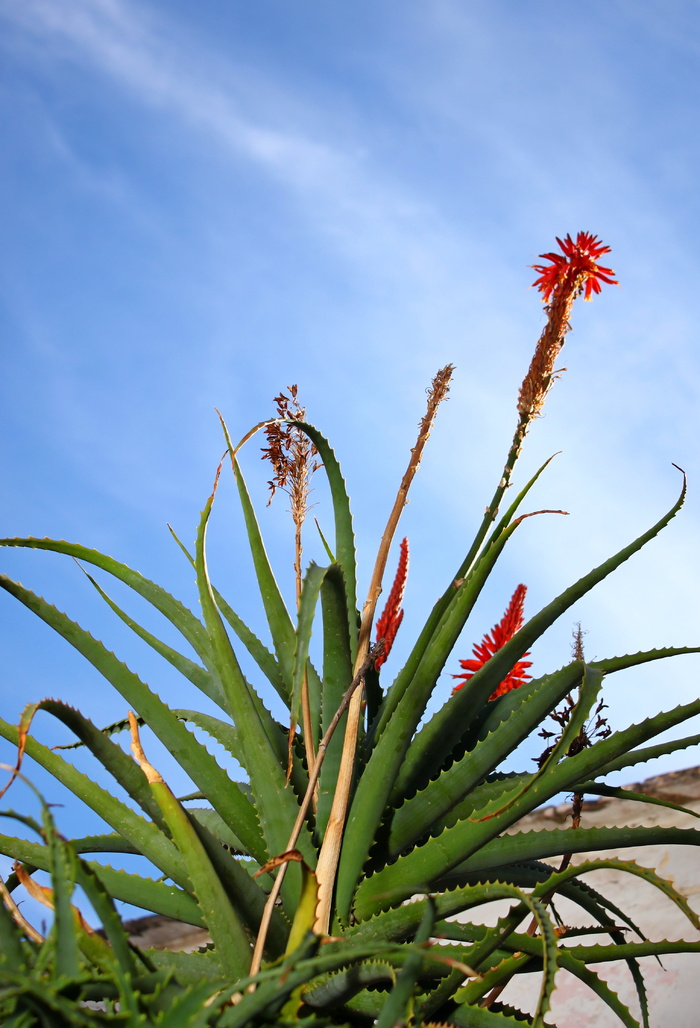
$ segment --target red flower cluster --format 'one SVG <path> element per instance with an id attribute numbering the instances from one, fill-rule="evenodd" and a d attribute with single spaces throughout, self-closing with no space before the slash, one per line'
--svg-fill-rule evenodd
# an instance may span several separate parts
<path id="1" fill-rule="evenodd" d="M 501 621 L 488 633 L 484 637 L 481 643 L 473 647 L 474 659 L 461 660 L 460 664 L 466 673 L 452 676 L 468 681 L 477 671 L 481 669 L 492 656 L 505 645 L 522 626 L 524 619 L 524 601 L 527 587 L 521 583 L 516 589 Z M 492 700 L 524 684 L 526 680 L 533 677 L 525 670 L 531 666 L 531 661 L 519 660 L 489 698 Z M 462 688 L 464 683 L 454 686 L 453 693 Z"/>
<path id="2" fill-rule="evenodd" d="M 554 292 L 560 285 L 565 284 L 570 287 L 579 280 L 579 288 L 585 288 L 585 299 L 590 301 L 592 293 L 601 293 L 601 281 L 610 284 L 618 284 L 613 269 L 601 266 L 597 262 L 601 255 L 610 252 L 610 247 L 603 245 L 593 234 L 586 232 L 578 232 L 575 243 L 568 234 L 563 241 L 556 237 L 563 254 L 549 253 L 539 255 L 544 259 L 550 261 L 550 265 L 533 265 L 539 276 L 532 285 L 541 291 L 545 303 L 549 303 Z"/>
<path id="3" fill-rule="evenodd" d="M 386 660 L 392 647 L 397 632 L 403 618 L 404 611 L 401 607 L 407 579 L 409 552 L 407 537 L 400 543 L 400 554 L 398 567 L 391 591 L 384 609 L 376 624 L 376 641 L 383 640 L 384 648 L 381 654 L 376 658 L 375 669 L 379 669 Z"/>

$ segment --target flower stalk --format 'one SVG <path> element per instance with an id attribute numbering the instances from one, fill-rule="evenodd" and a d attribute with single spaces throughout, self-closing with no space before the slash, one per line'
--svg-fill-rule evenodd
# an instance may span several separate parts
<path id="1" fill-rule="evenodd" d="M 361 618 L 354 672 L 356 675 L 365 662 L 370 646 L 372 626 L 389 552 L 402 512 L 408 500 L 408 492 L 420 465 L 423 452 L 435 420 L 439 406 L 447 397 L 454 367 L 449 364 L 437 372 L 428 391 L 426 411 L 419 425 L 418 436 L 400 485 L 381 540 Z M 356 747 L 362 709 L 362 687 L 354 693 L 349 706 L 340 767 L 337 784 L 316 871 L 319 888 L 319 902 L 314 930 L 317 934 L 326 935 L 329 929 L 334 887 L 353 779 Z"/>

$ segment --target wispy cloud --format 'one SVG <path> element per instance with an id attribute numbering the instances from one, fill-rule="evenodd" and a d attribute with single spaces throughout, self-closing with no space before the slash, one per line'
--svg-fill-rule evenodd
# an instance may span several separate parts
<path id="1" fill-rule="evenodd" d="M 319 119 L 319 109 L 314 105 L 304 114 L 304 96 L 294 94 L 288 84 L 247 67 L 238 69 L 229 57 L 211 74 L 217 59 L 178 36 L 178 28 L 151 9 L 139 9 L 124 0 L 64 0 L 59 5 L 49 0 L 5 0 L 3 14 L 28 33 L 41 39 L 57 55 L 85 62 L 127 90 L 143 104 L 169 113 L 194 133 L 201 133 L 233 159 L 248 161 L 277 184 L 293 193 L 298 204 L 312 206 L 314 228 L 323 232 L 346 255 L 400 267 L 404 273 L 427 279 L 434 273 L 441 247 L 450 245 L 451 231 L 434 210 L 372 164 L 360 142 L 329 131 L 327 112 L 322 132 L 302 126 Z"/>

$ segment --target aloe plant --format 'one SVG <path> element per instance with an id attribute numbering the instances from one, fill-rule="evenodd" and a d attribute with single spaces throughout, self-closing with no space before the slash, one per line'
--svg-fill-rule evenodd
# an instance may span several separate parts
<path id="1" fill-rule="evenodd" d="M 74 646 L 123 697 L 127 717 L 104 729 L 60 699 L 28 705 L 17 727 L 0 720 L 0 735 L 17 749 L 16 777 L 26 755 L 43 767 L 112 828 L 107 834 L 62 841 L 44 805 L 42 823 L 8 812 L 38 833 L 37 841 L 1 834 L 0 851 L 17 861 L 3 891 L 0 1010 L 22 1027 L 43 1009 L 89 1021 L 76 999 L 102 997 L 119 1023 L 235 1026 L 280 1023 L 377 1025 L 440 1023 L 469 1026 L 542 1025 L 559 968 L 576 975 L 628 1025 L 640 1023 L 591 967 L 602 960 L 625 960 L 638 990 L 642 1023 L 649 1023 L 639 958 L 700 949 L 700 944 L 647 940 L 623 911 L 584 881 L 588 871 L 611 867 L 649 881 L 698 928 L 698 919 L 681 895 L 655 873 L 621 859 L 586 858 L 598 849 L 700 843 L 700 830 L 653 827 L 589 828 L 581 818 L 581 798 L 605 790 L 604 775 L 700 741 L 698 734 L 661 744 L 652 740 L 700 713 L 700 699 L 612 733 L 604 725 L 602 687 L 607 674 L 700 648 L 666 648 L 587 662 L 580 644 L 570 664 L 531 679 L 525 658 L 535 641 L 578 600 L 658 534 L 680 510 L 686 490 L 652 527 L 525 621 L 520 586 L 503 621 L 457 672 L 457 643 L 504 546 L 528 515 L 520 512 L 546 464 L 503 506 L 526 434 L 543 407 L 577 296 L 592 297 L 615 273 L 597 262 L 610 249 L 584 232 L 535 265 L 548 319 L 518 397 L 516 429 L 503 471 L 475 538 L 436 601 L 398 674 L 388 682 L 386 658 L 400 624 L 409 545 L 401 542 L 399 568 L 382 616 L 376 610 L 400 517 L 440 404 L 449 390 L 452 366 L 439 370 L 379 548 L 366 600 L 358 606 L 354 536 L 348 494 L 335 453 L 298 404 L 296 387 L 276 398 L 278 416 L 257 426 L 236 446 L 221 422 L 267 624 L 267 639 L 260 639 L 218 591 L 207 557 L 207 532 L 223 462 L 202 513 L 193 552 L 179 545 L 197 575 L 198 613 L 128 566 L 85 546 L 47 539 L 2 539 L 2 545 L 60 552 L 123 583 L 167 619 L 182 637 L 184 653 L 157 638 L 117 604 L 90 573 L 100 599 L 191 684 L 192 708 L 173 709 L 112 652 L 49 602 L 4 576 L 0 584 Z M 289 607 L 273 573 L 241 467 L 242 449 L 259 430 L 265 432 L 275 488 L 289 492 L 295 528 L 295 602 Z M 207 929 L 212 946 L 195 954 L 132 953 L 114 914 L 115 899 Z M 32 718 L 40 708 L 64 723 L 102 767 L 101 785 L 31 735 Z M 53 873 L 54 936 L 43 940 L 24 922 L 11 895 L 39 869 Z M 302 567 L 302 537 L 310 477 L 322 468 L 328 482 L 333 515 L 319 524 L 328 562 Z M 562 792 L 574 794 L 572 826 L 544 833 L 518 832 L 520 818 Z M 176 797 L 140 739 L 145 724 L 195 784 L 195 794 Z M 103 920 L 106 938 L 85 955 L 87 931 L 71 907 L 72 882 L 82 885 Z M 535 970 L 542 975 L 536 1010 L 513 1011 L 505 989 L 514 975 Z M 547 749 L 534 769 L 504 771 L 520 742 L 539 732 L 547 735 Z M 245 782 L 235 782 L 193 733 L 195 727 L 215 739 L 246 772 Z M 431 718 L 424 717 L 440 676 L 451 660 L 460 684 Z M 154 868 L 153 876 L 130 874 L 102 862 L 105 855 L 140 853 Z M 590 928 L 569 930 L 556 919 L 555 895 L 577 904 Z M 496 899 L 509 901 L 509 911 L 491 928 L 480 923 L 481 908 Z M 283 724 L 267 709 L 273 692 L 288 711 Z M 258 677 L 243 674 L 239 654 L 251 657 Z M 310 655 L 311 632 L 322 644 Z M 128 726 L 132 753 L 121 744 Z M 552 714 L 556 731 L 542 729 Z"/>

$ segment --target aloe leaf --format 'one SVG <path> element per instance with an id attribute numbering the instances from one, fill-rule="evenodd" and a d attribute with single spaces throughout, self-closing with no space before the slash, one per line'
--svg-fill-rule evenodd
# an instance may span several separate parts
<path id="1" fill-rule="evenodd" d="M 574 603 L 615 570 L 661 531 L 679 511 L 685 499 L 686 490 L 685 481 L 679 498 L 670 510 L 651 528 L 563 592 L 526 623 L 441 709 L 417 734 L 411 746 L 410 755 L 402 765 L 393 795 L 403 796 L 423 784 L 430 776 L 432 769 L 440 766 L 445 755 L 458 744 L 464 725 L 468 724 L 473 711 L 481 709 L 497 686 L 513 666 L 542 634 Z"/>
<path id="2" fill-rule="evenodd" d="M 256 662 L 263 673 L 285 704 L 288 704 L 288 690 L 286 686 L 278 663 L 275 657 L 249 628 L 230 606 L 220 592 L 214 588 L 214 598 L 222 614 L 239 639 Z M 191 565 L 195 569 L 195 558 L 170 527 L 171 534 Z"/>
<path id="3" fill-rule="evenodd" d="M 301 695 L 305 674 L 307 678 L 311 724 L 316 728 L 312 746 L 316 749 L 340 703 L 343 695 L 352 680 L 348 630 L 347 599 L 343 574 L 338 564 L 323 568 L 311 562 L 304 578 L 299 608 L 291 702 L 292 721 L 295 725 L 301 721 Z M 322 836 L 334 790 L 342 745 L 342 733 L 337 732 L 331 740 L 322 767 L 321 791 L 325 786 L 326 792 L 319 792 L 319 802 L 323 794 L 321 818 L 317 825 L 317 834 Z M 316 676 L 309 675 L 309 648 L 319 596 L 322 602 L 324 635 L 324 679 L 321 683 Z M 327 796 L 329 781 L 331 796 Z"/>
<path id="4" fill-rule="evenodd" d="M 302 719 L 302 688 L 306 675 L 308 684 L 309 704 L 311 724 L 316 733 L 313 739 L 306 742 L 307 748 L 310 744 L 315 751 L 319 742 L 319 730 L 321 697 L 318 680 L 308 682 L 309 649 L 317 605 L 324 580 L 330 569 L 321 567 L 312 562 L 307 570 L 303 581 L 299 605 L 290 697 L 290 712 L 293 725 L 299 724 Z"/>
<path id="5" fill-rule="evenodd" d="M 181 885 L 186 879 L 184 866 L 172 842 L 154 823 L 147 821 L 84 774 L 30 736 L 26 740 L 26 753 L 100 816 L 105 821 L 166 875 Z M 20 733 L 17 728 L 8 724 L 0 719 L 0 735 L 19 746 Z"/>
<path id="6" fill-rule="evenodd" d="M 246 850 L 262 862 L 266 859 L 255 811 L 247 798 L 208 752 L 176 717 L 163 701 L 123 663 L 101 643 L 61 612 L 28 590 L 4 576 L 0 576 L 0 586 L 15 596 L 67 640 L 117 689 L 127 702 L 146 722 L 173 756 L 244 842 Z"/>
<path id="7" fill-rule="evenodd" d="M 139 951 L 156 969 L 172 974 L 181 983 L 186 986 L 195 985 L 207 980 L 220 988 L 227 986 L 226 976 L 217 958 L 215 951 L 211 949 L 188 952 L 172 951 L 148 948 Z"/>
<path id="8" fill-rule="evenodd" d="M 450 1023 L 459 1028 L 532 1028 L 533 1023 L 529 1015 L 514 1011 L 510 1013 L 505 1010 L 476 1007 L 470 1004 L 466 1004 L 449 1011 Z"/>
<path id="9" fill-rule="evenodd" d="M 603 679 L 602 673 L 585 665 L 578 700 L 560 737 L 545 761 L 536 773 L 527 776 L 513 787 L 504 789 L 503 794 L 474 811 L 474 819 L 484 820 L 504 813 L 530 790 L 535 789 L 543 782 L 548 790 L 552 784 L 548 774 L 561 758 L 565 757 L 585 724 L 601 690 Z"/>
<path id="10" fill-rule="evenodd" d="M 88 861 L 88 866 L 113 898 L 197 927 L 205 927 L 198 906 L 191 895 L 180 888 L 92 861 Z M 44 871 L 51 871 L 50 860 L 46 846 L 23 839 L 0 834 L 0 853 Z"/>
<path id="11" fill-rule="evenodd" d="M 213 592 L 216 603 L 224 617 L 285 704 L 289 707 L 289 691 L 285 683 L 279 664 L 275 658 L 247 627 L 226 602 L 215 588 Z M 297 759 L 293 759 L 291 781 L 297 795 L 302 797 L 308 784 L 308 776 Z M 271 741 L 278 753 L 281 764 L 288 759 L 288 730 L 280 727 L 284 736 L 271 732 Z M 306 669 L 310 694 L 320 696 L 321 686 L 318 674 L 309 660 Z M 262 707 L 262 703 L 254 692 L 253 699 Z M 270 724 L 266 716 L 265 723 Z"/>
<path id="12" fill-rule="evenodd" d="M 180 718 L 201 728 L 209 734 L 243 764 L 242 754 L 237 729 L 232 724 L 201 712 L 178 709 L 173 712 Z M 273 719 L 255 692 L 253 692 L 253 701 L 258 709 L 263 712 L 264 722 L 270 731 L 268 736 L 277 755 L 278 762 L 281 766 L 288 760 L 288 730 Z M 308 785 L 308 774 L 297 753 L 293 751 L 293 756 L 290 781 L 297 797 L 303 796 Z M 244 782 L 237 785 L 247 796 L 252 796 L 249 784 Z"/>
<path id="13" fill-rule="evenodd" d="M 518 954 L 489 970 L 490 959 L 497 948 L 514 930 L 524 911 L 531 913 L 539 929 L 542 960 L 542 982 L 536 1011 L 533 1020 L 533 1026 L 541 1026 L 543 1017 L 549 1008 L 551 995 L 554 989 L 558 957 L 558 940 L 555 928 L 544 903 L 534 896 L 516 890 L 520 895 L 520 904 L 499 920 L 496 926 L 488 931 L 483 940 L 475 944 L 465 955 L 467 962 L 480 972 L 479 977 L 469 982 L 454 994 L 456 1003 L 476 1003 L 492 988 L 507 981 L 529 957 L 525 956 L 524 961 Z"/>
<path id="14" fill-rule="evenodd" d="M 397 952 L 397 947 L 374 942 L 360 945 L 357 941 L 347 944 L 341 943 L 324 946 L 322 953 L 317 953 L 319 938 L 309 933 L 304 946 L 282 961 L 250 978 L 238 982 L 230 989 L 246 993 L 236 1005 L 225 1010 L 219 1022 L 220 1028 L 242 1028 L 262 1018 L 274 1018 L 293 992 L 300 987 L 304 987 L 311 979 L 369 959 L 381 959 Z M 249 992 L 247 987 L 255 983 L 255 992 Z"/>
<path id="15" fill-rule="evenodd" d="M 74 708 L 58 700 L 47 699 L 28 705 L 22 713 L 18 734 L 20 740 L 28 733 L 30 724 L 35 714 L 40 710 L 45 710 L 68 727 L 99 761 L 115 780 L 156 824 L 163 825 L 159 810 L 134 760 L 117 744 L 110 738 L 108 733 L 99 729 L 87 718 Z M 97 806 L 90 804 L 101 814 L 99 800 Z M 118 826 L 109 821 L 114 828 Z M 66 762 L 66 767 L 73 767 Z M 60 766 L 54 762 L 54 767 Z"/>
<path id="16" fill-rule="evenodd" d="M 581 947 L 567 946 L 559 948 L 557 958 L 559 967 L 575 975 L 606 1003 L 621 1020 L 623 1024 L 639 1028 L 638 1022 L 633 1018 L 629 1009 L 609 987 L 606 982 L 585 966 L 596 961 L 626 959 L 620 952 L 620 947 L 613 945 L 596 947 Z M 540 940 L 522 933 L 512 934 L 505 943 L 510 950 L 520 951 L 533 957 L 541 957 Z M 646 1007 L 646 997 L 641 976 L 638 974 L 640 990 L 640 1002 L 644 1011 Z M 523 961 L 521 968 L 527 970 L 527 963 Z M 644 1024 L 649 1024 L 645 1015 Z M 630 953 L 627 959 L 632 958 Z"/>
<path id="17" fill-rule="evenodd" d="M 560 885 L 593 870 L 608 869 L 618 870 L 640 878 L 653 885 L 675 904 L 686 917 L 694 928 L 700 928 L 700 919 L 690 906 L 687 901 L 674 887 L 672 883 L 663 878 L 651 869 L 640 866 L 633 861 L 625 861 L 615 858 L 602 858 L 589 860 L 551 875 L 548 881 L 539 884 L 534 891 L 537 896 L 545 897 L 550 891 L 557 891 Z"/>
<path id="18" fill-rule="evenodd" d="M 546 695 L 540 697 L 537 703 L 533 700 L 525 707 L 521 702 L 539 688 L 540 684 L 554 676 L 548 675 L 530 681 L 492 702 L 488 702 L 484 707 L 481 716 L 472 718 L 456 749 L 452 753 L 450 759 L 454 761 L 458 760 L 462 751 L 469 750 L 476 746 L 477 742 L 486 738 L 500 723 L 513 717 L 516 704 L 519 717 L 525 716 L 529 717 L 530 731 L 535 731 L 548 712 L 554 709 L 563 696 L 561 696 L 546 709 Z M 640 652 L 634 654 L 588 662 L 591 668 L 608 674 L 644 663 L 679 655 L 699 652 L 698 648 L 682 647 L 669 647 Z M 577 685 L 573 682 L 572 689 Z"/>
<path id="19" fill-rule="evenodd" d="M 547 778 L 537 783 L 537 802 L 541 804 L 558 792 L 568 791 L 580 782 L 598 774 L 601 767 L 607 767 L 608 762 L 632 750 L 641 743 L 695 716 L 700 713 L 700 700 L 696 700 L 669 711 L 664 711 L 640 723 L 614 733 L 606 739 L 600 739 L 591 746 L 572 756 L 568 757 L 551 770 Z"/>
<path id="20" fill-rule="evenodd" d="M 700 650 L 699 646 L 691 647 L 669 647 L 659 648 L 613 657 L 589 661 L 590 666 L 598 669 L 607 674 L 637 666 L 645 663 L 682 655 L 697 654 Z"/>
<path id="21" fill-rule="evenodd" d="M 506 540 L 517 526 L 513 525 L 501 536 L 475 573 L 457 588 L 457 597 L 436 629 L 434 639 L 418 664 L 411 681 L 406 687 L 402 700 L 396 707 L 390 723 L 378 739 L 359 782 L 350 809 L 339 865 L 336 889 L 337 914 L 343 922 L 349 915 L 353 892 L 372 845 L 390 795 L 400 798 L 407 793 L 398 793 L 395 785 L 407 763 L 414 764 L 412 755 L 415 744 L 411 740 L 446 660 Z M 434 773 L 440 769 L 446 755 L 444 751 L 434 767 Z"/>
<path id="22" fill-rule="evenodd" d="M 389 858 L 397 855 L 427 832 L 442 825 L 447 814 L 454 810 L 458 813 L 462 800 L 468 804 L 469 814 L 476 808 L 473 803 L 475 789 L 483 779 L 526 739 L 545 717 L 581 680 L 582 664 L 574 662 L 555 673 L 530 682 L 491 705 L 494 709 L 482 730 L 475 746 L 414 796 L 404 802 L 393 814 L 388 832 L 387 854 Z"/>
<path id="23" fill-rule="evenodd" d="M 529 832 L 505 836 L 492 840 L 471 857 L 458 863 L 457 872 L 481 870 L 533 859 L 544 859 L 564 853 L 574 853 L 630 847 L 661 845 L 679 845 L 700 846 L 700 831 L 693 829 L 683 829 L 672 827 L 621 826 L 568 829 L 554 829 L 543 832 Z"/>
<path id="24" fill-rule="evenodd" d="M 626 959 L 630 957 L 636 958 L 653 957 L 684 953 L 700 953 L 700 941 L 682 940 L 646 940 L 638 942 L 624 942 L 615 944 L 573 945 L 565 950 L 585 963 L 599 963 Z"/>
<path id="25" fill-rule="evenodd" d="M 362 882 L 357 892 L 355 915 L 362 920 L 388 904 L 386 896 L 392 897 L 392 902 L 407 898 L 418 888 L 428 888 L 453 872 L 456 879 L 463 872 L 482 870 L 529 860 L 537 860 L 562 854 L 620 847 L 662 844 L 700 845 L 700 831 L 689 829 L 642 827 L 571 829 L 521 833 L 494 838 L 507 824 L 503 818 L 494 817 L 487 821 L 459 823 Z M 508 814 L 509 821 L 517 819 L 513 817 L 515 805 Z"/>
<path id="26" fill-rule="evenodd" d="M 633 749 L 610 761 L 598 769 L 596 774 L 600 776 L 606 775 L 624 768 L 647 762 L 658 757 L 664 756 L 681 749 L 685 749 L 700 744 L 700 733 L 678 739 L 668 741 L 651 746 Z"/>
<path id="27" fill-rule="evenodd" d="M 202 712 L 177 708 L 174 712 L 176 716 L 186 722 L 191 723 L 205 731 L 243 765 L 244 761 L 238 732 L 234 724 Z M 254 691 L 252 697 L 255 705 L 262 713 L 269 730 L 269 738 L 277 757 L 278 763 L 282 766 L 287 759 L 287 748 L 288 730 L 273 719 Z M 308 775 L 296 758 L 293 763 L 291 782 L 298 796 L 303 793 L 308 783 Z M 249 783 L 237 783 L 247 795 L 251 795 Z"/>
<path id="28" fill-rule="evenodd" d="M 15 994 L 21 997 L 21 1005 L 24 1009 L 18 1018 L 10 1022 L 8 1028 L 27 1028 L 36 1024 L 56 1026 L 70 1025 L 70 1028 L 94 1028 L 95 1022 L 94 1011 L 88 1011 L 77 1006 L 74 1000 L 63 995 L 57 990 L 57 984 L 35 973 L 22 979 L 8 989 L 8 998 Z M 24 1017 L 25 1011 L 32 1020 Z"/>
<path id="29" fill-rule="evenodd" d="M 403 966 L 376 1022 L 376 1028 L 393 1028 L 398 1024 L 408 1024 L 412 1020 L 414 987 L 424 954 L 417 948 L 409 954 Z M 428 897 L 424 915 L 413 942 L 418 946 L 429 942 L 435 920 L 435 913 L 433 901 Z"/>
<path id="30" fill-rule="evenodd" d="M 206 624 L 212 639 L 218 638 L 220 646 L 224 639 L 231 671 L 239 684 L 243 683 L 255 708 L 269 741 L 277 753 L 280 765 L 285 765 L 287 758 L 286 746 L 274 728 L 274 721 L 257 693 L 244 679 L 221 619 L 221 612 L 227 619 L 266 674 L 270 682 L 285 702 L 289 699 L 289 674 L 285 679 L 282 674 L 283 668 L 247 628 L 209 581 L 205 551 L 206 532 L 221 469 L 221 464 L 217 471 L 214 490 L 202 514 L 197 536 L 195 556 L 193 558 L 175 535 L 176 540 L 195 569 L 201 604 L 205 612 L 209 611 L 210 624 Z M 213 664 L 217 669 L 216 675 L 224 697 L 223 705 L 229 714 L 234 716 L 229 701 L 231 693 L 221 683 L 221 664 L 213 656 Z M 299 765 L 294 767 L 293 780 L 297 791 L 304 792 L 307 783 L 299 781 Z M 207 597 L 206 601 L 202 598 L 205 592 Z M 267 561 L 263 547 L 263 558 Z M 277 587 L 273 580 L 274 591 Z M 224 425 L 227 439 L 228 434 Z"/>
<path id="31" fill-rule="evenodd" d="M 379 737 L 392 718 L 407 689 L 416 676 L 419 665 L 427 651 L 432 647 L 434 638 L 449 608 L 455 603 L 458 592 L 457 583 L 465 579 L 471 569 L 481 542 L 474 545 L 465 559 L 451 579 L 449 584 L 442 596 L 436 603 L 411 653 L 405 666 L 387 693 L 376 723 L 373 727 L 373 735 L 375 739 Z M 518 495 L 495 531 L 491 541 L 495 541 L 502 536 L 521 503 L 551 460 L 551 457 L 540 468 Z"/>
<path id="32" fill-rule="evenodd" d="M 71 901 L 77 874 L 77 856 L 63 840 L 58 836 L 47 804 L 41 799 L 43 832 L 47 846 L 50 865 L 52 890 L 53 894 L 55 951 L 54 979 L 58 980 L 63 977 L 72 978 L 77 976 L 79 969 L 79 948 L 76 928 Z"/>
<path id="33" fill-rule="evenodd" d="M 159 775 L 148 764 L 143 765 L 151 789 L 185 864 L 204 919 L 226 972 L 234 978 L 242 977 L 247 973 L 251 957 L 251 949 L 244 926 L 209 858 L 206 850 L 185 810 Z"/>
<path id="34" fill-rule="evenodd" d="M 179 672 L 216 704 L 223 707 L 224 703 L 220 685 L 205 668 L 193 661 L 159 639 L 140 625 L 115 603 L 107 593 L 89 573 L 85 571 L 86 576 L 102 598 L 113 611 L 133 632 L 173 666 Z"/>
<path id="35" fill-rule="evenodd" d="M 321 723 L 321 737 L 325 736 L 332 720 L 353 677 L 352 643 L 348 627 L 347 593 L 343 573 L 337 565 L 333 565 L 334 570 L 325 577 L 321 592 L 324 643 L 323 676 L 320 719 Z M 324 838 L 340 768 L 343 745 L 343 726 L 346 722 L 342 721 L 330 740 L 320 772 L 316 818 L 316 832 L 319 839 Z"/>
<path id="36" fill-rule="evenodd" d="M 262 672 L 285 704 L 289 703 L 289 692 L 277 659 L 247 626 L 231 607 L 216 588 L 214 594 L 216 603 L 224 617 L 238 638 L 255 661 Z"/>
<path id="37" fill-rule="evenodd" d="M 109 942 L 114 959 L 113 964 L 127 973 L 135 974 L 137 970 L 135 952 L 131 946 L 125 929 L 108 892 L 88 862 L 79 858 L 77 876 L 80 885 L 100 921 L 106 938 Z"/>
<path id="38" fill-rule="evenodd" d="M 639 867 L 635 862 L 610 858 L 589 861 L 567 868 L 565 872 L 556 872 L 538 883 L 536 890 L 541 897 L 551 896 L 553 887 L 557 893 L 565 896 L 576 903 L 593 916 L 603 931 L 610 935 L 615 944 L 625 944 L 624 934 L 608 924 L 610 914 L 616 916 L 621 923 L 629 925 L 646 943 L 643 933 L 628 916 L 615 905 L 580 880 L 580 876 L 588 871 L 609 868 L 637 875 L 653 884 L 678 905 L 695 927 L 698 918 L 690 909 L 684 898 L 666 881 L 649 869 Z M 622 958 L 626 961 L 636 988 L 643 1016 L 644 1026 L 648 1028 L 648 1014 L 645 984 L 635 955 L 629 954 Z M 521 941 L 519 947 L 527 949 L 527 941 Z M 569 938 L 576 933 L 570 930 L 566 933 Z M 596 932 L 601 929 L 592 928 L 588 931 Z"/>
<path id="39" fill-rule="evenodd" d="M 700 701 L 693 701 L 672 711 L 664 712 L 639 724 L 618 732 L 575 755 L 562 760 L 543 777 L 531 774 L 528 786 L 529 793 L 514 797 L 512 792 L 507 797 L 504 790 L 503 804 L 510 807 L 507 817 L 502 816 L 498 821 L 490 820 L 494 835 L 534 808 L 550 799 L 559 792 L 580 791 L 581 783 L 585 783 L 591 775 L 597 775 L 603 766 L 607 771 L 610 759 L 625 753 L 642 742 L 700 713 Z"/>
<path id="40" fill-rule="evenodd" d="M 371 961 L 373 962 L 359 964 L 334 974 L 326 981 L 320 984 L 314 984 L 303 993 L 304 1004 L 316 1010 L 333 1012 L 364 988 L 380 985 L 384 983 L 393 983 L 396 979 L 395 969 L 389 962 Z"/>
<path id="41" fill-rule="evenodd" d="M 600 694 L 604 678 L 604 674 L 599 670 L 588 665 L 584 665 L 583 672 L 579 687 L 579 696 L 571 711 L 569 719 L 547 757 L 538 769 L 535 780 L 545 777 L 551 768 L 567 755 L 572 745 L 579 737 L 590 716 L 592 710 Z"/>
<path id="42" fill-rule="evenodd" d="M 210 982 L 190 987 L 187 991 L 178 991 L 165 1011 L 161 1013 L 154 1025 L 158 1028 L 206 1028 L 214 1023 L 213 1019 L 224 1000 L 218 996 L 218 991 Z"/>
<path id="43" fill-rule="evenodd" d="M 10 538 L 0 539 L 0 546 L 20 547 L 52 551 L 67 555 L 94 565 L 105 571 L 124 583 L 145 599 L 171 622 L 186 639 L 202 660 L 209 652 L 207 636 L 201 621 L 187 608 L 164 589 L 127 566 L 93 549 L 64 541 L 31 538 Z"/>
<path id="44" fill-rule="evenodd" d="M 626 788 L 617 788 L 594 782 L 588 782 L 575 791 L 589 795 L 596 795 L 604 797 L 615 798 L 625 801 L 646 803 L 652 805 L 656 805 L 680 812 L 695 818 L 700 818 L 700 813 L 691 809 L 675 803 L 669 800 L 630 790 Z"/>
<path id="45" fill-rule="evenodd" d="M 240 841 L 214 809 L 207 807 L 187 807 L 188 813 L 193 821 L 202 826 L 213 836 L 222 847 L 235 854 L 239 854 L 243 852 Z M 253 866 L 258 867 L 257 863 L 253 861 Z"/>
<path id="46" fill-rule="evenodd" d="M 564 949 L 560 953 L 560 961 L 562 968 L 574 975 L 598 996 L 613 1012 L 619 1018 L 620 1022 L 628 1028 L 640 1028 L 639 1021 L 633 1017 L 628 1007 L 621 1001 L 619 997 L 604 980 L 582 962 L 574 957 Z"/>
<path id="47" fill-rule="evenodd" d="M 307 435 L 315 445 L 325 470 L 331 494 L 334 514 L 335 536 L 335 561 L 339 564 L 343 574 L 347 598 L 348 628 L 351 642 L 353 662 L 356 658 L 359 620 L 357 615 L 356 580 L 356 555 L 350 503 L 340 466 L 333 450 L 326 438 L 314 427 L 305 422 L 294 422 L 295 426 Z"/>
<path id="48" fill-rule="evenodd" d="M 578 877 L 574 877 L 567 881 L 558 883 L 557 893 L 581 908 L 585 912 L 591 916 L 602 929 L 610 934 L 610 925 L 615 923 L 614 919 L 632 929 L 641 939 L 645 938 L 641 930 L 627 914 L 608 899 Z M 529 861 L 484 871 L 461 875 L 462 884 L 468 884 L 471 879 L 481 883 L 485 878 L 494 882 L 506 882 L 521 888 L 532 888 L 536 885 L 548 880 L 555 871 L 551 865 L 537 861 Z M 625 868 L 631 862 L 625 861 Z M 597 927 L 590 931 L 598 931 Z"/>
<path id="49" fill-rule="evenodd" d="M 236 906 L 247 927 L 250 938 L 254 938 L 260 925 L 272 880 L 267 875 L 258 877 L 252 873 L 258 869 L 253 862 L 244 863 L 233 856 L 222 844 L 216 820 L 206 816 L 216 812 L 199 809 L 186 811 L 195 828 L 209 860 L 227 895 L 235 898 Z M 266 937 L 266 955 L 271 959 L 279 957 L 285 951 L 290 929 L 290 921 L 283 915 L 281 907 L 274 907 Z"/>
<path id="50" fill-rule="evenodd" d="M 285 787 L 285 775 L 269 737 L 276 729 L 272 719 L 253 695 L 254 691 L 242 674 L 214 598 L 207 571 L 206 554 L 206 532 L 217 483 L 202 512 L 196 546 L 197 581 L 204 618 L 210 635 L 217 675 L 222 683 L 228 706 L 238 730 L 243 764 L 248 772 L 261 826 L 266 840 L 268 857 L 285 851 L 298 811 L 298 805 L 294 793 Z M 310 867 L 315 865 L 315 854 L 308 833 L 301 832 L 297 845 Z M 293 910 L 296 897 L 292 898 L 292 888 L 298 890 L 299 881 L 291 885 L 288 873 L 283 886 L 284 905 Z M 267 714 L 266 725 L 260 718 Z"/>
<path id="51" fill-rule="evenodd" d="M 291 687 L 291 680 L 294 649 L 294 630 L 292 621 L 270 565 L 257 519 L 233 445 L 225 422 L 221 419 L 222 426 L 231 458 L 233 470 L 241 504 L 251 554 L 255 570 L 257 581 L 276 655 L 284 680 L 287 696 Z"/>
<path id="52" fill-rule="evenodd" d="M 399 891 L 392 895 L 386 894 L 382 896 L 384 909 L 354 924 L 344 933 L 347 939 L 359 937 L 364 940 L 377 942 L 404 941 L 414 935 L 424 915 L 426 902 L 424 898 L 403 902 Z M 522 900 L 524 893 L 519 887 L 507 881 L 489 881 L 476 884 L 460 885 L 454 888 L 444 889 L 432 895 L 437 918 L 444 919 L 497 900 L 507 899 Z M 413 896 L 422 890 L 414 890 Z"/>

